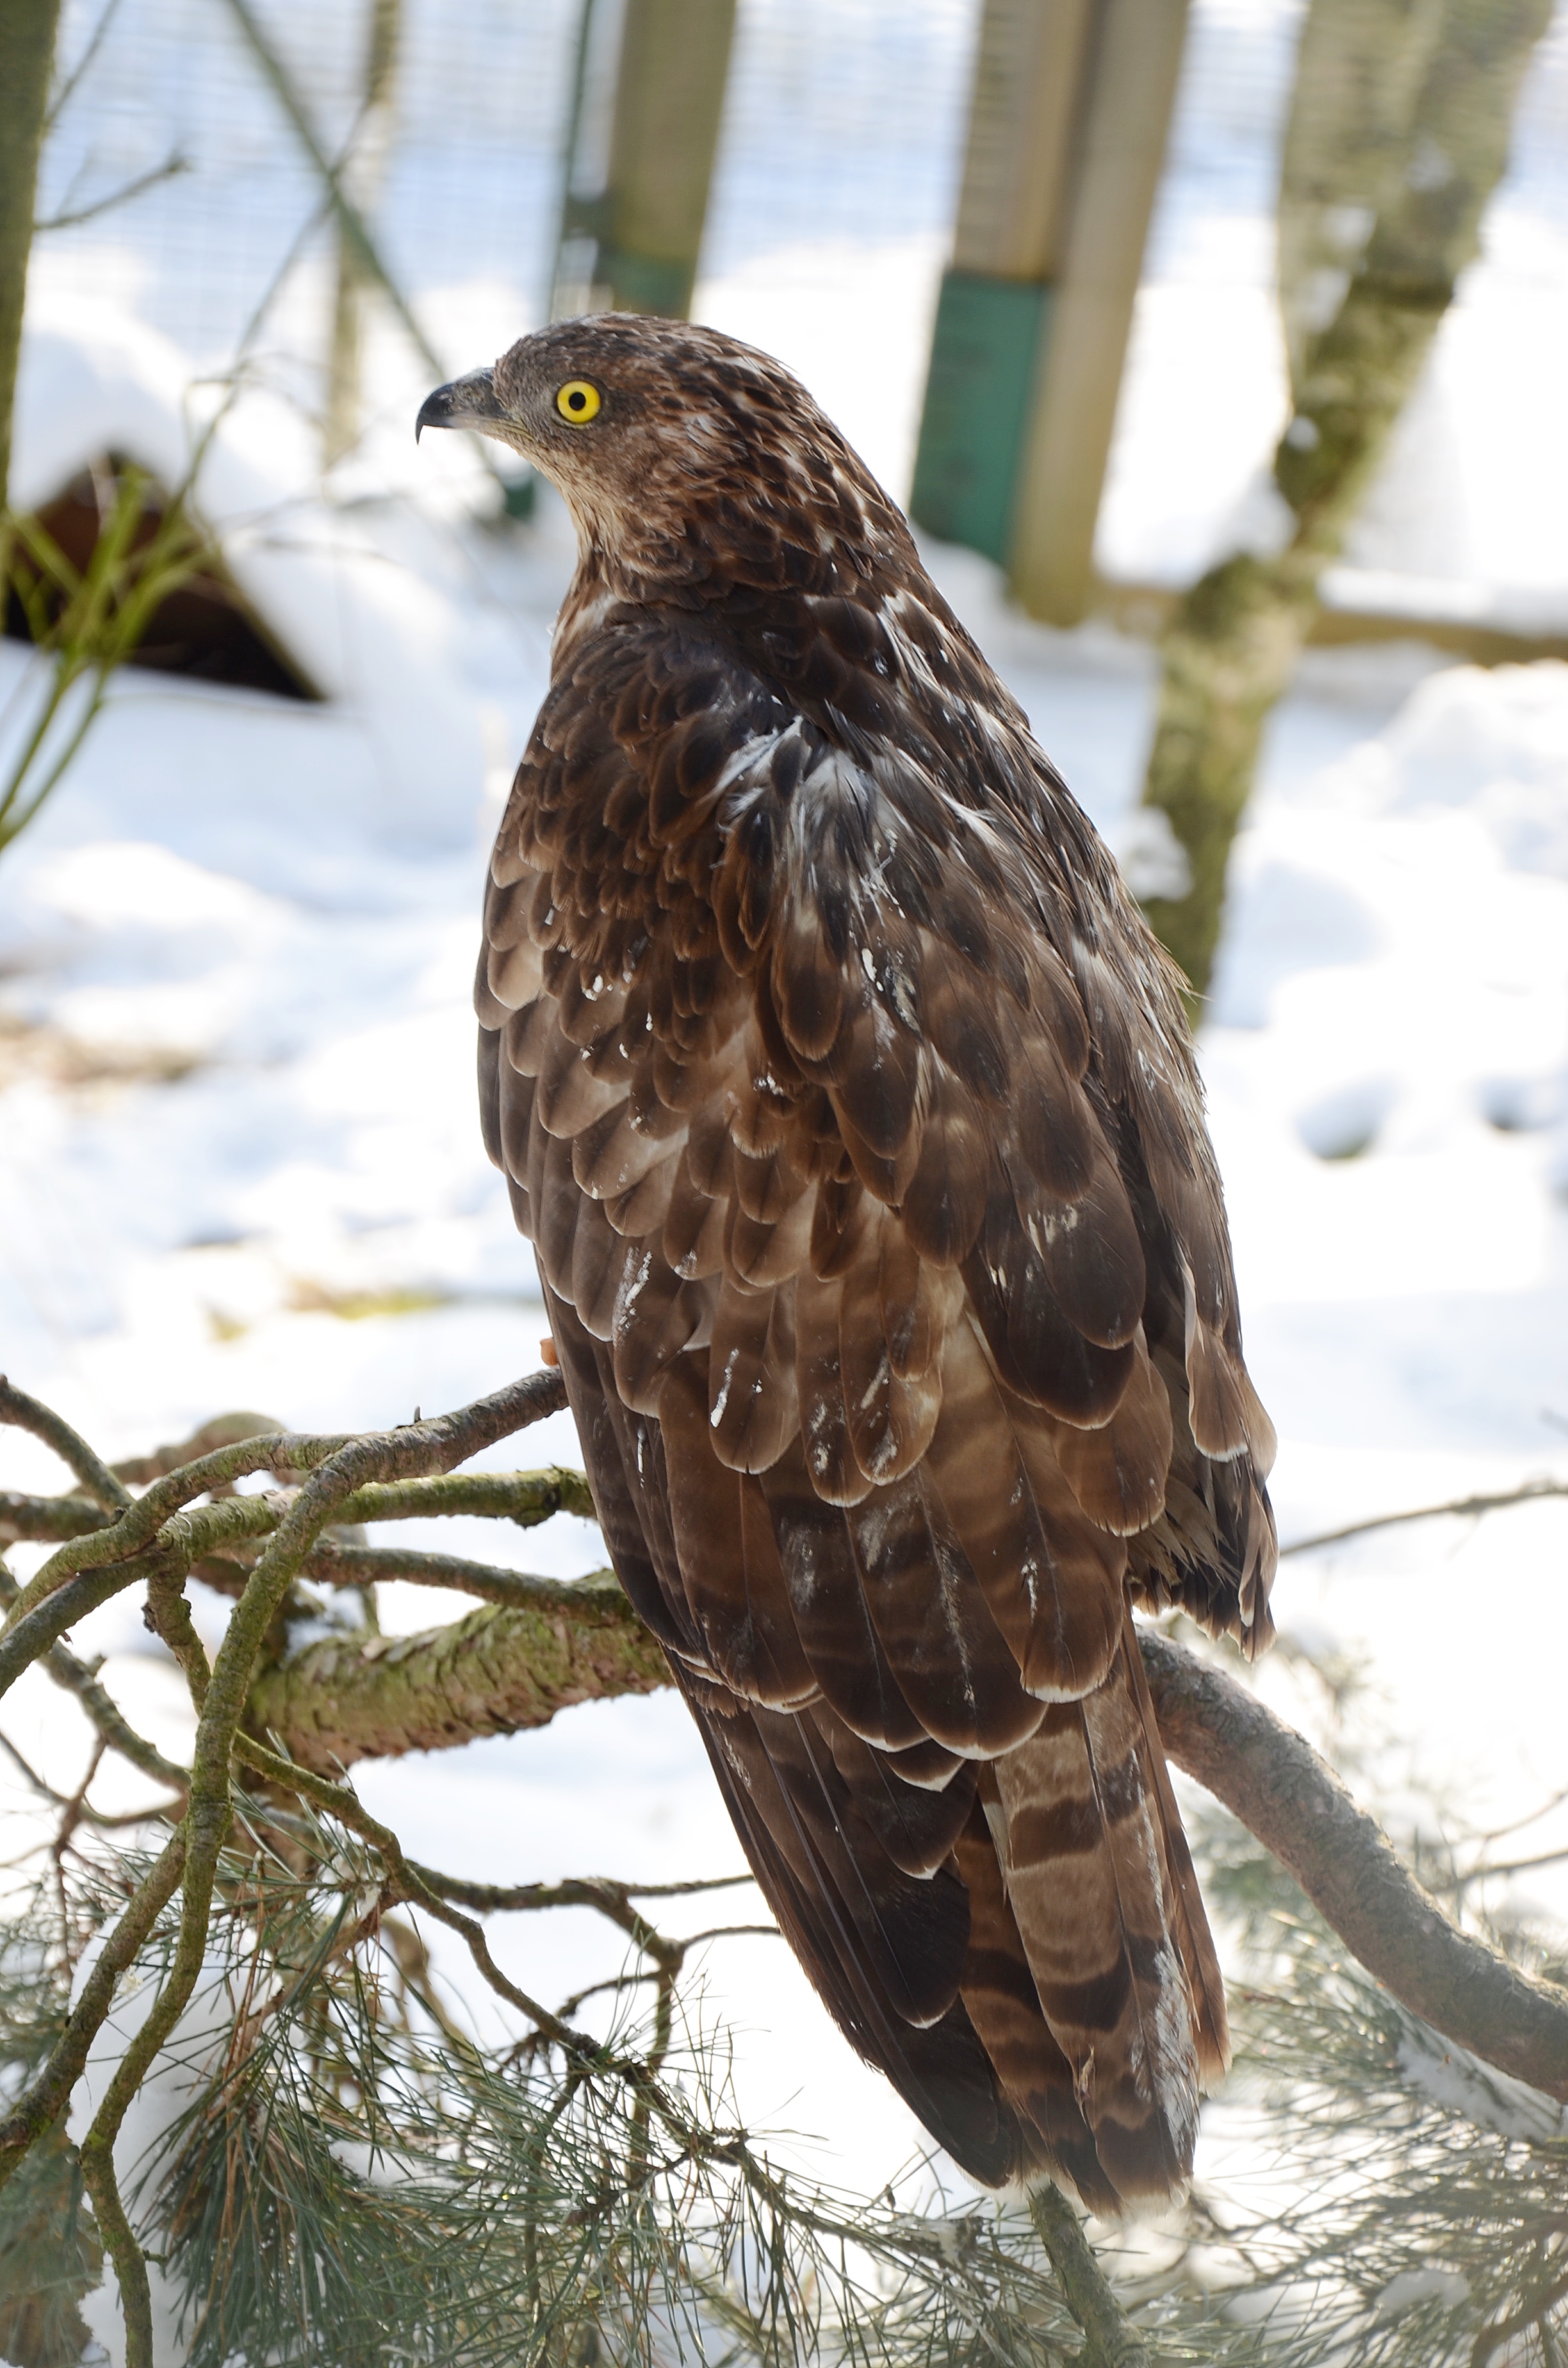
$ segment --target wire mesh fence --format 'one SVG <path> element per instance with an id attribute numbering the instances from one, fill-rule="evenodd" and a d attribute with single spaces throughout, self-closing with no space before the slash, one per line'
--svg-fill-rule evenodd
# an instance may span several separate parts
<path id="1" fill-rule="evenodd" d="M 801 367 L 900 497 L 906 496 L 937 285 L 951 237 L 980 8 L 969 0 L 740 0 L 694 309 Z M 323 180 L 243 29 L 244 0 L 66 0 L 59 51 L 64 95 L 45 155 L 37 262 L 39 287 L 119 303 L 167 335 L 198 369 L 221 367 L 275 282 L 265 349 L 295 394 L 319 411 L 331 345 L 337 236 Z M 1101 558 L 1114 575 L 1189 575 L 1277 427 L 1283 385 L 1272 306 L 1274 187 L 1303 0 L 1193 0 L 1176 119 L 1144 265 L 1145 290 L 1201 291 L 1187 344 L 1135 338 L 1120 416 L 1134 419 L 1150 466 L 1112 469 Z M 445 365 L 466 367 L 544 317 L 555 270 L 564 164 L 587 0 L 400 0 L 392 127 L 383 173 L 366 203 L 381 252 Z M 1568 4 L 1536 56 L 1483 258 L 1467 280 L 1449 338 L 1477 309 L 1508 301 L 1536 308 L 1517 373 L 1522 386 L 1540 381 L 1568 324 Z M 332 160 L 350 153 L 359 126 L 374 0 L 326 9 L 298 0 L 258 0 L 253 15 Z M 1171 378 L 1201 365 L 1203 301 L 1244 315 L 1245 425 L 1232 424 L 1234 388 L 1218 390 L 1215 464 L 1192 467 L 1183 518 L 1147 520 L 1153 480 L 1171 472 L 1149 418 L 1168 402 Z M 1508 577 L 1511 562 L 1453 518 L 1437 534 L 1438 572 Z M 1551 475 L 1549 413 L 1533 396 L 1511 442 Z M 614 55 L 619 0 L 596 0 L 586 20 L 597 51 Z M 1495 496 L 1483 456 L 1471 509 Z M 1474 443 L 1480 433 L 1469 413 L 1448 431 Z"/>

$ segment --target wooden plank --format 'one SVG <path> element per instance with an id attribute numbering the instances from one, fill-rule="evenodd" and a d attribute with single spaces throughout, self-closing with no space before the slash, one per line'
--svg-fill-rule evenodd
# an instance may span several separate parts
<path id="1" fill-rule="evenodd" d="M 555 310 L 616 309 L 682 318 L 688 314 L 721 127 L 736 0 L 625 0 L 610 102 L 608 152 L 597 188 L 584 192 L 575 185 L 583 166 L 579 155 L 569 160 L 569 191 L 565 204 Z M 595 36 L 593 0 L 589 0 L 583 36 L 585 54 Z M 591 260 L 579 261 L 585 242 L 592 242 Z M 574 149 L 583 124 L 574 126 Z"/>
<path id="2" fill-rule="evenodd" d="M 1066 223 L 1074 119 L 1094 9 L 1092 0 L 986 0 L 982 18 L 953 257 L 954 270 L 1016 280 L 1049 281 L 1055 277 Z"/>
<path id="3" fill-rule="evenodd" d="M 1085 615 L 1092 593 L 1094 536 L 1147 232 L 1163 165 L 1186 28 L 1187 0 L 1102 0 L 1072 204 L 1049 344 L 1040 358 L 1039 389 L 1021 474 L 1009 573 L 1014 591 L 1028 611 L 1055 624 L 1073 624 Z"/>

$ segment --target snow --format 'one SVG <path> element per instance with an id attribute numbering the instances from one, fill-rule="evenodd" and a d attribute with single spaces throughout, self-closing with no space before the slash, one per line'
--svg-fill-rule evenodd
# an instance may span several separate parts
<path id="1" fill-rule="evenodd" d="M 1434 2300 L 1449 2310 L 1457 2309 L 1470 2300 L 1470 2283 L 1460 2272 L 1436 2269 L 1403 2272 L 1389 2281 L 1377 2295 L 1373 2306 L 1374 2318 L 1395 2319 L 1422 2301 Z"/>
<path id="2" fill-rule="evenodd" d="M 17 387 L 12 497 L 23 508 L 48 501 L 82 469 L 111 450 L 143 466 L 169 491 L 195 476 L 193 498 L 244 597 L 347 723 L 341 816 L 363 834 L 381 824 L 438 847 L 467 832 L 470 816 L 449 795 L 453 774 L 480 762 L 476 709 L 457 692 L 455 653 L 442 644 L 463 634 L 462 616 L 383 541 L 380 547 L 350 508 L 328 508 L 310 486 L 314 456 L 301 417 L 261 386 L 193 387 L 189 361 L 155 331 L 82 298 L 53 296 L 46 289 L 33 306 Z M 153 767 L 163 790 L 161 745 L 135 744 L 129 759 Z M 26 712 L 26 696 L 5 719 L 14 731 Z M 285 782 L 278 823 L 293 820 Z"/>
<path id="3" fill-rule="evenodd" d="M 477 1139 L 469 993 L 484 850 L 509 769 L 547 679 L 549 623 L 571 564 L 570 529 L 551 497 L 526 532 L 473 524 L 491 496 L 463 440 L 409 438 L 425 367 L 378 330 L 373 432 L 326 499 L 301 418 L 257 370 L 216 428 L 199 490 L 245 594 L 329 698 L 312 706 L 128 671 L 52 804 L 0 865 L 0 1336 L 6 1370 L 113 1455 L 145 1450 L 233 1406 L 310 1428 L 372 1427 L 469 1401 L 535 1363 L 543 1321 L 530 1260 Z M 1274 1490 L 1285 1540 L 1568 1466 L 1568 666 L 1459 667 L 1415 643 L 1312 655 L 1271 728 L 1234 878 L 1202 1058 L 1236 1242 L 1250 1362 L 1282 1439 Z M 1366 1781 L 1442 1793 L 1454 1823 L 1500 1827 L 1562 1788 L 1564 1507 L 1540 1502 L 1481 1521 L 1405 1527 L 1283 1565 L 1276 1603 L 1288 1634 L 1365 1658 L 1385 1736 Z M 1568 480 L 1540 464 L 1556 445 L 1567 268 L 1540 205 L 1502 207 L 1335 592 L 1340 601 L 1562 626 Z M 1284 403 L 1261 183 L 1215 193 L 1198 163 L 1153 251 L 1102 525 L 1101 561 L 1129 577 L 1171 583 L 1270 524 L 1258 477 Z M 655 1881 L 740 1871 L 739 1851 L 687 1714 L 669 1695 L 574 1709 L 541 1733 L 356 1771 L 365 1799 L 418 1857 L 494 1881 L 599 1872 Z M 946 214 L 888 197 L 868 232 L 823 182 L 817 217 L 717 241 L 698 309 L 797 367 L 896 491 L 907 481 Z M 108 443 L 176 481 L 218 397 L 158 331 L 109 310 L 87 245 L 35 274 L 18 425 L 17 497 L 39 499 Z M 839 2040 L 779 1942 L 713 1943 L 698 2019 L 733 2029 L 740 2110 L 841 2185 L 879 2190 L 920 2147 L 911 2117 Z M 1020 618 L 985 562 L 937 547 L 929 561 L 1088 810 L 1148 882 L 1172 852 L 1134 807 L 1153 718 L 1153 653 L 1101 625 L 1057 635 Z M 589 1912 L 494 1919 L 495 1953 L 526 1988 L 553 1998 L 619 1967 L 619 1941 Z M 76 1632 L 137 1722 L 173 1751 L 188 1748 L 189 1708 L 128 1609 L 110 1605 Z M 522 325 L 510 281 L 479 276 L 418 297 L 453 365 L 487 359 Z M 564 1520 L 501 1541 L 482 1523 L 415 1526 L 407 1540 L 571 1576 L 604 1559 L 589 1526 Z M 7 1701 L 7 1732 L 53 1776 L 76 1776 L 83 1734 L 75 1709 L 34 1676 Z M 0 749 L 13 744 L 32 691 L 18 645 L 0 642 Z M 1325 1737 L 1323 1702 L 1281 1657 L 1260 1682 L 1295 1722 Z M 752 1893 L 662 1905 L 672 1930 L 754 1918 Z M 60 1474 L 36 1441 L 2 1435 L 0 1479 L 53 1486 Z M 1409 2079 L 1489 2126 L 1467 2073 L 1413 2061 Z M 1489 1893 L 1522 1912 L 1568 1913 L 1562 1869 Z M 382 1622 L 409 1631 L 452 1616 L 451 1598 L 389 1588 Z M 564 1417 L 483 1461 L 575 1461 Z M 1526 1836 L 1519 1857 L 1568 1842 L 1563 1811 Z M 142 1779 L 105 1776 L 107 1805 L 146 1799 Z M 107 2287 L 92 2305 L 95 2333 L 118 2358 Z M 460 1959 L 437 1949 L 441 1969 L 483 2019 Z M 27 1816 L 17 1781 L 0 1770 L 0 1808 Z"/>
<path id="4" fill-rule="evenodd" d="M 1402 2041 L 1398 2050 L 1399 2068 L 1411 2088 L 1481 2129 L 1540 2147 L 1568 2136 L 1568 2107 L 1488 2066 L 1460 2047 L 1451 2047 L 1439 2055 L 1422 2035 L 1412 2034 Z"/>

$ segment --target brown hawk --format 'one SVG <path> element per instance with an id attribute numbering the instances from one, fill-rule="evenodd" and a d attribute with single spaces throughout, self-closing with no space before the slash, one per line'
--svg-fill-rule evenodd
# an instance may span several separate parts
<path id="1" fill-rule="evenodd" d="M 1064 2173 L 1096 2210 L 1173 2191 L 1189 2174 L 1200 2086 L 1228 2056 L 1222 1984 L 1155 1726 L 1130 1608 L 1176 1603 L 1254 1652 L 1269 1635 L 1271 1428 L 1244 1371 L 1227 1226 L 1176 976 L 1016 703 L 926 575 L 903 518 L 799 383 L 771 359 L 703 327 L 611 314 L 555 324 L 427 398 L 418 424 L 476 429 L 513 446 L 559 485 L 576 523 L 581 558 L 554 633 L 551 679 L 493 851 L 477 991 L 483 1124 L 537 1263 L 597 1505 L 619 1578 L 670 1658 L 761 1889 L 838 2025 L 962 2167 L 984 2182 Z"/>

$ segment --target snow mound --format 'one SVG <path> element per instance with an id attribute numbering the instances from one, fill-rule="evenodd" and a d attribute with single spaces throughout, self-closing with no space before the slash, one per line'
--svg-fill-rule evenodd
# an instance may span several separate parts
<path id="1" fill-rule="evenodd" d="M 373 513 L 332 509 L 318 492 L 312 440 L 298 414 L 258 386 L 244 387 L 227 407 L 222 388 L 195 382 L 180 352 L 153 330 L 96 304 L 57 296 L 29 307 L 17 383 L 12 498 L 22 510 L 47 503 L 86 466 L 111 452 L 137 462 L 170 491 L 195 473 L 194 500 L 241 592 L 306 677 L 358 723 L 371 779 L 349 785 L 349 798 L 369 793 L 381 830 L 431 846 L 467 839 L 483 764 L 476 698 L 464 679 L 466 627 L 461 607 L 377 536 Z M 0 747 L 23 730 L 32 701 L 25 696 L 10 701 Z"/>
<path id="2" fill-rule="evenodd" d="M 1381 802 L 1384 812 L 1413 814 L 1438 808 L 1466 808 L 1490 835 L 1505 862 L 1519 871 L 1547 872 L 1568 880 L 1568 662 L 1550 661 L 1488 671 L 1466 666 L 1437 674 L 1420 687 L 1381 745 Z M 1377 791 L 1379 768 L 1369 767 L 1369 787 Z"/>

